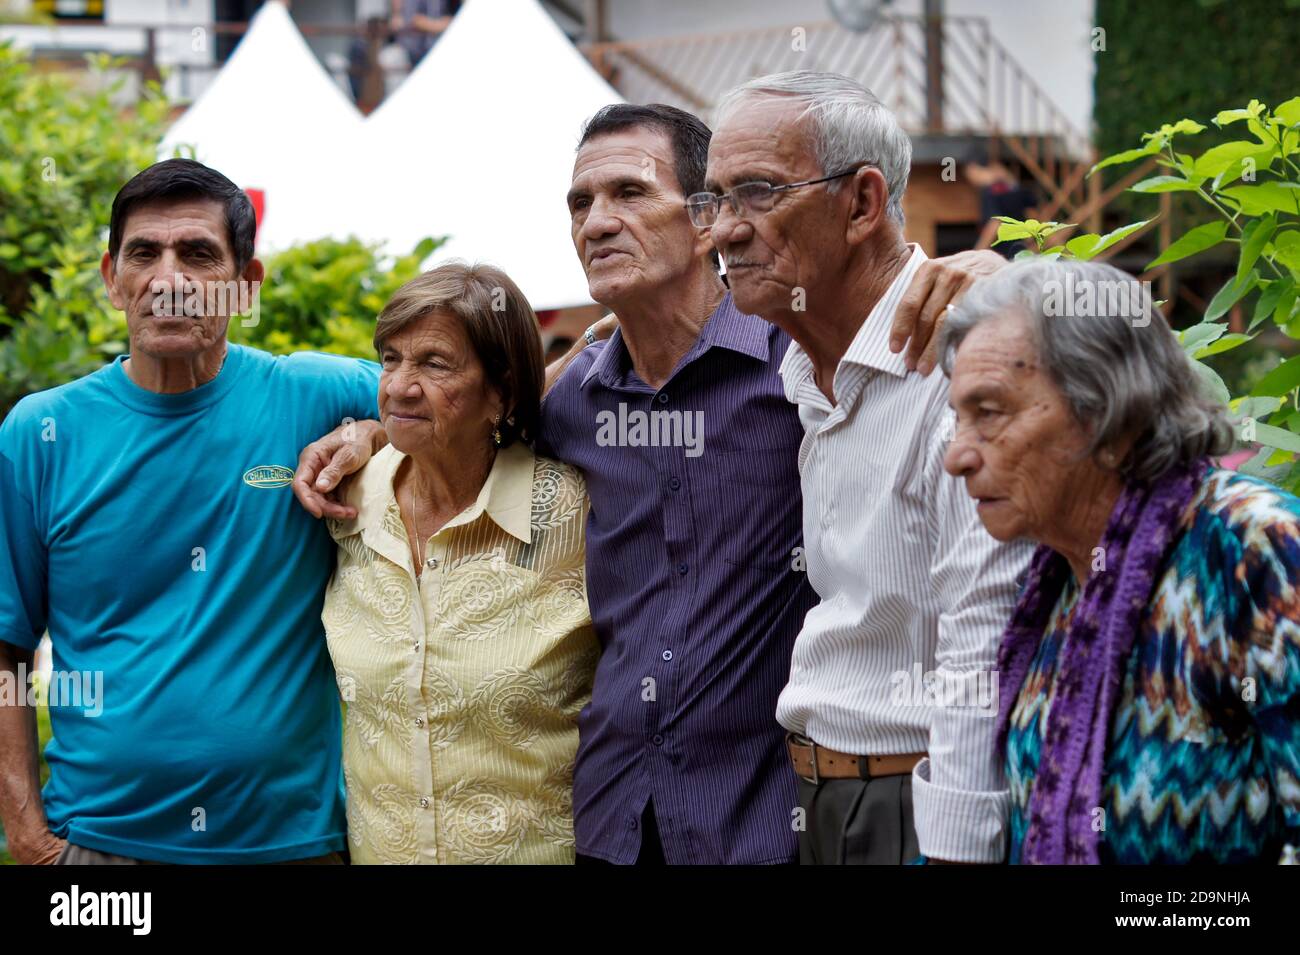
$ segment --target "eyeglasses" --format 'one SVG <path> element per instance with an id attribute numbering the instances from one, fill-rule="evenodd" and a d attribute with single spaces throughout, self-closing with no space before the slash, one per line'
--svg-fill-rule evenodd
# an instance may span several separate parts
<path id="1" fill-rule="evenodd" d="M 852 174 L 869 163 L 861 163 L 838 173 L 816 179 L 777 186 L 773 186 L 765 182 L 752 182 L 740 184 L 724 195 L 707 192 L 694 193 L 686 199 L 686 208 L 692 224 L 697 227 L 710 227 L 716 222 L 723 202 L 727 201 L 735 215 L 740 218 L 770 211 L 774 206 L 776 194 L 805 186 L 827 182 Z"/>

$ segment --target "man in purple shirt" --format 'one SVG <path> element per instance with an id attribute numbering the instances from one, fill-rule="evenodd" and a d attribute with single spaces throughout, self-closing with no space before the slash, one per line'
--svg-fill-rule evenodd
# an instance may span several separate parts
<path id="1" fill-rule="evenodd" d="M 816 598 L 803 573 L 798 449 L 804 431 L 777 374 L 790 339 L 774 326 L 737 310 L 717 269 L 709 229 L 691 226 L 684 197 L 702 190 L 710 132 L 698 118 L 668 106 L 619 105 L 601 110 L 582 131 L 568 197 L 574 244 L 587 274 L 591 297 L 615 313 L 619 328 L 608 341 L 575 348 L 543 404 L 538 450 L 582 468 L 591 500 L 587 542 L 588 597 L 602 647 L 592 702 L 579 717 L 580 741 L 574 778 L 575 835 L 579 862 L 749 864 L 795 862 L 799 801 L 774 706 L 788 678 L 793 642 Z M 927 263 L 899 311 L 896 341 L 911 339 L 908 361 L 933 366 L 932 353 L 921 354 L 945 305 L 979 272 L 1002 263 L 995 254 L 964 254 Z M 358 426 L 351 446 L 334 434 L 304 450 L 295 488 L 313 513 L 330 511 L 322 496 L 369 455 L 370 429 Z"/>

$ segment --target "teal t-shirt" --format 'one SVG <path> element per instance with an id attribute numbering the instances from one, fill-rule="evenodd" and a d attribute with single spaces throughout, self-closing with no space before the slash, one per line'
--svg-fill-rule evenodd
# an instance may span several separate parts
<path id="1" fill-rule="evenodd" d="M 33 649 L 47 627 L 52 641 L 50 778 L 42 796 L 52 832 L 80 846 L 152 861 L 268 863 L 342 850 L 345 833 L 338 696 L 320 617 L 324 591 L 335 560 L 328 530 L 297 504 L 288 482 L 302 447 L 346 420 L 377 418 L 378 365 L 360 360 L 310 353 L 281 357 L 233 344 L 217 378 L 184 394 L 155 394 L 132 383 L 119 361 L 72 383 L 23 398 L 0 427 L 0 640 Z"/>

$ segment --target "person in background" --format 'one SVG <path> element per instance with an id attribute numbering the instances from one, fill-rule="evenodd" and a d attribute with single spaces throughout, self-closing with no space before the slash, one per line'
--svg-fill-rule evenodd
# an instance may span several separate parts
<path id="1" fill-rule="evenodd" d="M 1027 240 L 998 242 L 997 235 L 1001 222 L 995 217 L 1004 216 L 1022 220 L 1038 217 L 1038 198 L 1032 189 L 1024 185 L 1003 162 L 995 159 L 987 162 L 974 161 L 966 166 L 965 173 L 968 180 L 979 189 L 981 230 L 975 245 L 976 249 L 992 249 L 1010 260 L 1022 249 L 1031 247 Z"/>
<path id="2" fill-rule="evenodd" d="M 1027 539 L 1039 545 L 998 653 L 1002 695 L 996 726 L 1010 802 L 1009 859 L 1019 863 L 1121 863 L 1142 864 L 1294 862 L 1300 831 L 1300 500 L 1275 486 L 1215 465 L 1234 443 L 1226 409 L 1206 394 L 1196 370 L 1151 300 L 1150 288 L 1102 263 L 1039 261 L 1017 264 L 975 285 L 944 328 L 941 353 L 958 421 L 944 464 L 979 504 L 980 521 L 997 540 Z M 1093 308 L 1062 315 L 1060 295 L 1096 290 Z"/>
<path id="3" fill-rule="evenodd" d="M 449 25 L 460 3 L 454 0 L 391 0 L 390 26 L 396 41 L 407 53 L 411 70 L 415 69 L 436 42 L 439 36 Z"/>
<path id="4" fill-rule="evenodd" d="M 452 262 L 439 266 L 401 286 L 377 317 L 374 342 L 382 367 L 377 404 L 389 443 L 355 476 L 346 495 L 357 516 L 329 522 L 338 550 L 337 567 L 326 593 L 323 619 L 342 697 L 348 704 L 343 747 L 351 857 L 358 863 L 573 863 L 572 772 L 578 743 L 577 714 L 588 703 L 598 649 L 587 605 L 584 569 L 585 489 L 576 469 L 533 453 L 543 378 L 540 334 L 533 311 L 508 275 L 493 267 Z"/>
<path id="5" fill-rule="evenodd" d="M 395 48 L 382 46 L 386 42 L 401 48 L 407 70 L 415 68 L 450 24 L 460 5 L 459 0 L 365 0 L 357 6 L 357 22 L 366 24 L 364 32 L 349 43 L 349 84 L 354 100 L 365 109 L 373 109 L 382 99 L 389 84 L 382 72 L 388 64 L 386 53 Z M 371 74 L 372 69 L 378 71 L 378 77 Z"/>

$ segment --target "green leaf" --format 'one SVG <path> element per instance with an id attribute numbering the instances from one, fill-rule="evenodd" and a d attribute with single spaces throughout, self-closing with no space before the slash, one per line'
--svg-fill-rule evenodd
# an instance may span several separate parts
<path id="1" fill-rule="evenodd" d="M 1268 164 L 1264 159 L 1265 155 L 1276 152 L 1276 146 L 1264 146 L 1252 141 L 1234 141 L 1217 146 L 1208 150 L 1194 162 L 1193 171 L 1196 176 L 1212 178 L 1248 158 L 1254 159 L 1257 166 Z"/>
<path id="2" fill-rule="evenodd" d="M 1176 333 L 1180 344 L 1186 353 L 1190 354 L 1218 340 L 1227 330 L 1227 326 L 1223 323 L 1205 322 Z"/>
<path id="3" fill-rule="evenodd" d="M 1241 282 L 1249 271 L 1253 268 L 1261 252 L 1272 236 L 1276 227 L 1276 217 L 1270 212 L 1263 217 L 1248 223 L 1243 231 L 1236 281 Z"/>
<path id="4" fill-rule="evenodd" d="M 1272 314 L 1282 293 L 1289 287 L 1293 288 L 1296 282 L 1292 277 L 1288 276 L 1284 278 L 1271 281 L 1258 298 L 1253 316 L 1247 331 L 1253 331 L 1255 327 L 1261 323 Z"/>
<path id="5" fill-rule="evenodd" d="M 1300 183 L 1293 183 L 1272 181 L 1255 185 L 1235 186 L 1221 190 L 1221 194 L 1230 197 L 1240 204 L 1241 212 L 1251 216 L 1259 216 L 1271 211 L 1300 214 Z"/>
<path id="6" fill-rule="evenodd" d="M 1208 306 L 1204 317 L 1204 321 L 1212 321 L 1227 313 L 1234 305 L 1257 285 L 1259 278 L 1258 273 L 1252 270 L 1242 281 L 1237 281 L 1235 277 L 1226 282 L 1213 298 Z"/>
<path id="7" fill-rule="evenodd" d="M 1089 171 L 1088 178 L 1101 169 L 1111 166 L 1122 164 L 1157 154 L 1162 148 L 1162 143 L 1154 139 L 1147 142 L 1144 146 L 1116 153 L 1096 163 Z"/>
<path id="8" fill-rule="evenodd" d="M 1072 238 L 1066 242 L 1064 247 L 1070 256 L 1082 260 L 1086 260 L 1092 256 L 1094 247 L 1101 241 L 1101 236 L 1094 233 L 1087 233 Z"/>
<path id="9" fill-rule="evenodd" d="M 1276 484 L 1280 482 L 1288 468 L 1275 466 L 1280 462 L 1272 462 L 1271 459 L 1278 454 L 1274 449 L 1265 447 L 1260 450 L 1256 455 L 1238 467 L 1239 473 L 1257 477 Z M 1289 460 L 1290 456 L 1288 452 L 1285 457 Z"/>
<path id="10" fill-rule="evenodd" d="M 1275 261 L 1282 263 L 1295 275 L 1300 275 L 1300 231 L 1288 230 L 1275 236 L 1272 243 L 1271 254 Z"/>
<path id="11" fill-rule="evenodd" d="M 998 228 L 997 235 L 997 242 L 1012 241 L 1027 239 L 1032 237 L 1034 233 L 1025 226 L 1021 224 L 1002 223 Z"/>
<path id="12" fill-rule="evenodd" d="M 1144 220 L 1123 226 L 1103 236 L 1088 254 L 1087 258 L 1092 258 L 1119 242 L 1129 235 L 1143 228 L 1153 220 Z"/>
<path id="13" fill-rule="evenodd" d="M 1163 253 L 1145 267 L 1148 270 L 1163 264 L 1180 260 L 1215 246 L 1225 238 L 1228 226 L 1228 222 L 1219 220 L 1191 229 L 1167 248 Z"/>
<path id="14" fill-rule="evenodd" d="M 1252 396 L 1281 396 L 1285 395 L 1300 385 L 1300 354 L 1284 361 L 1261 379 L 1250 392 Z"/>
<path id="15" fill-rule="evenodd" d="M 1180 191 L 1197 191 L 1199 185 L 1203 180 L 1192 181 L 1179 177 L 1165 175 L 1152 177 L 1140 181 L 1132 186 L 1129 191 L 1140 193 L 1160 193 Z"/>
<path id="16" fill-rule="evenodd" d="M 1257 100 L 1252 99 L 1247 108 L 1226 110 L 1221 111 L 1214 117 L 1213 122 L 1216 126 L 1223 126 L 1239 121 L 1257 117 L 1263 112 L 1265 106 Z"/>
<path id="17" fill-rule="evenodd" d="M 1287 126 L 1294 126 L 1300 123 L 1300 96 L 1286 101 L 1275 108 L 1274 112 L 1274 116 Z"/>
<path id="18" fill-rule="evenodd" d="M 1286 333 L 1295 337 L 1289 326 L 1292 312 L 1296 303 L 1298 290 L 1293 282 L 1289 287 L 1284 288 L 1275 305 L 1273 312 L 1273 320 L 1276 324 L 1288 326 Z"/>
<path id="19" fill-rule="evenodd" d="M 1297 453 L 1300 453 L 1300 434 L 1291 431 L 1265 424 L 1255 423 L 1255 440 L 1259 443 L 1271 448 L 1275 448 Z"/>
<path id="20" fill-rule="evenodd" d="M 1162 148 L 1164 144 L 1175 135 L 1182 134 L 1198 134 L 1207 127 L 1187 117 L 1172 124 L 1164 124 L 1156 131 L 1143 134 L 1143 139 L 1160 143 Z"/>
<path id="21" fill-rule="evenodd" d="M 1229 407 L 1239 420 L 1246 417 L 1252 417 L 1258 420 L 1275 412 L 1283 403 L 1282 399 L 1275 397 L 1264 397 L 1242 396 L 1232 400 Z"/>
<path id="22" fill-rule="evenodd" d="M 1239 333 L 1232 333 L 1223 336 L 1212 344 L 1200 349 L 1193 353 L 1193 358 L 1201 359 L 1231 350 L 1246 342 L 1250 341 L 1256 336 Z"/>
<path id="23" fill-rule="evenodd" d="M 1230 395 L 1220 376 L 1213 369 L 1199 361 L 1193 360 L 1193 367 L 1201 378 L 1208 394 L 1214 401 L 1226 406 L 1230 400 Z"/>

